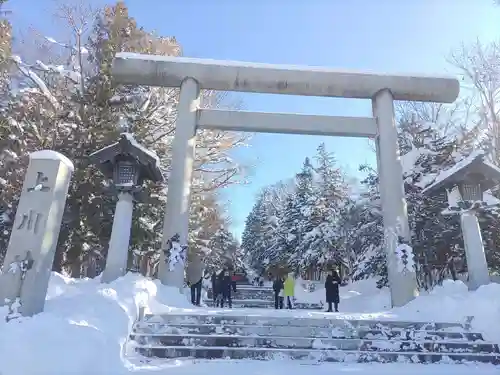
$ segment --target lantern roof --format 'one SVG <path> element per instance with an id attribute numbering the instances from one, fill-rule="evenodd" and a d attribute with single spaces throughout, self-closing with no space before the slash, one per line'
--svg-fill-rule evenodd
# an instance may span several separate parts
<path id="1" fill-rule="evenodd" d="M 123 158 L 131 159 L 135 160 L 140 168 L 140 172 L 141 178 L 150 180 L 154 182 L 162 182 L 164 179 L 160 167 L 160 162 L 158 156 L 152 151 L 139 144 L 131 133 L 122 133 L 118 141 L 93 153 L 89 156 L 90 160 L 102 171 L 105 176 L 112 178 L 114 167 L 117 161 Z"/>
<path id="2" fill-rule="evenodd" d="M 435 177 L 434 181 L 423 190 L 423 194 L 428 194 L 445 187 L 462 183 L 467 181 L 470 182 L 476 182 L 480 185 L 483 192 L 490 189 L 500 183 L 500 168 L 485 160 L 484 161 L 485 156 L 484 151 L 478 150 L 456 164 L 456 165 L 441 172 Z M 479 180 L 477 175 L 483 175 Z"/>

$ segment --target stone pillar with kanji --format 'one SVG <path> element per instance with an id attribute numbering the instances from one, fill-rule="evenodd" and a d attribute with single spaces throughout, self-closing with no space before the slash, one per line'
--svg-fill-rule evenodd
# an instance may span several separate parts
<path id="1" fill-rule="evenodd" d="M 30 153 L 30 159 L 17 209 L 15 218 L 0 279 L 0 305 L 9 305 L 11 313 L 30 316 L 43 311 L 48 286 L 64 211 L 68 191 L 73 168 L 72 162 L 64 156 L 54 151 L 47 150 Z"/>

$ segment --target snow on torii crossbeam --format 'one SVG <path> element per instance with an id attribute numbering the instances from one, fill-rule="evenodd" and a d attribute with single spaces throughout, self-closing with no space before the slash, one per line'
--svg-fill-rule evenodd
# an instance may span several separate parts
<path id="1" fill-rule="evenodd" d="M 459 96 L 459 83 L 455 78 L 393 75 L 343 71 L 316 67 L 278 65 L 163 56 L 119 53 L 114 60 L 112 71 L 115 82 L 119 83 L 180 88 L 176 128 L 172 151 L 172 168 L 169 176 L 167 202 L 163 232 L 163 250 L 167 245 L 167 241 L 175 234 L 179 234 L 182 243 L 188 243 L 189 202 L 196 133 L 196 128 L 208 128 L 239 131 L 368 137 L 375 139 L 384 225 L 384 236 L 391 296 L 393 306 L 402 306 L 417 294 L 415 270 L 400 271 L 400 261 L 396 253 L 400 237 L 408 241 L 410 237 L 397 139 L 393 100 L 402 100 L 451 103 Z M 374 118 L 322 116 L 199 109 L 200 89 L 313 96 L 372 99 Z M 183 287 L 183 269 L 178 267 L 171 271 L 167 262 L 161 261 L 159 275 L 162 283 Z"/>
<path id="2" fill-rule="evenodd" d="M 412 76 L 379 74 L 361 72 L 336 70 L 331 68 L 227 61 L 205 59 L 124 53 L 118 53 L 113 64 L 113 77 L 117 82 L 125 84 L 138 84 L 153 86 L 180 87 L 187 76 L 197 81 L 201 89 L 214 90 L 296 95 L 370 99 L 380 90 L 385 88 L 390 90 L 395 100 L 401 100 L 451 103 L 458 97 L 459 85 L 456 79 L 444 77 L 440 78 L 416 75 Z"/>

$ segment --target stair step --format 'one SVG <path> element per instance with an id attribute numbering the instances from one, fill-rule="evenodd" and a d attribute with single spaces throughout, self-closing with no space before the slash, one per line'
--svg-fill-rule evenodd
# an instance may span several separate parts
<path id="1" fill-rule="evenodd" d="M 354 330 L 361 328 L 379 329 L 394 328 L 422 330 L 464 329 L 462 324 L 457 322 L 453 323 L 445 322 L 417 322 L 386 320 L 347 319 L 345 315 L 338 315 L 331 313 L 318 313 L 317 318 L 313 317 L 300 317 L 283 315 L 275 316 L 257 315 L 259 314 L 236 315 L 234 311 L 229 311 L 225 310 L 204 312 L 201 309 L 199 313 L 191 313 L 189 316 L 184 313 L 173 313 L 157 315 L 146 315 L 143 321 L 153 323 L 165 323 L 174 325 L 187 323 L 200 324 L 236 325 L 241 324 L 249 325 L 254 324 L 260 326 L 295 326 L 323 328 L 341 327 Z M 281 310 L 278 312 L 282 313 L 285 311 Z M 312 312 L 308 314 L 316 314 Z"/>
<path id="2" fill-rule="evenodd" d="M 260 292 L 241 290 L 237 290 L 236 292 L 232 292 L 231 294 L 234 299 L 257 299 L 274 300 L 274 295 L 273 291 L 258 291 Z M 213 295 L 211 290 L 207 291 L 207 293 L 208 299 L 213 299 Z"/>
<path id="3" fill-rule="evenodd" d="M 253 301 L 255 300 L 259 301 L 274 302 L 274 296 L 272 295 L 260 295 L 262 294 L 254 295 L 250 295 L 238 293 L 233 293 L 231 296 L 233 300 Z M 206 301 L 213 301 L 213 297 L 212 295 L 207 293 L 207 297 Z"/>
<path id="4" fill-rule="evenodd" d="M 483 362 L 487 363 L 500 364 L 500 354 L 464 353 L 406 352 L 395 352 L 387 351 L 381 352 L 350 350 L 342 350 L 322 349 L 314 350 L 281 348 L 223 347 L 216 347 L 156 346 L 136 346 L 136 351 L 144 356 L 164 358 L 195 358 L 214 359 L 218 358 L 267 360 L 284 358 L 296 360 L 312 360 L 324 362 L 400 362 L 405 361 L 417 363 L 431 363 L 443 360 L 452 361 Z"/>
<path id="5" fill-rule="evenodd" d="M 269 304 L 270 303 L 274 304 L 274 297 L 272 296 L 268 297 L 262 296 L 244 296 L 237 294 L 236 295 L 232 295 L 232 300 L 235 301 L 244 301 L 244 303 L 255 303 L 264 302 Z M 205 300 L 206 303 L 214 301 L 211 295 L 210 296 L 209 294 Z"/>
<path id="6" fill-rule="evenodd" d="M 158 346 L 168 347 L 173 346 L 183 346 L 190 347 L 194 346 L 239 347 L 291 348 L 300 349 L 322 350 L 326 349 L 372 351 L 413 352 L 493 353 L 499 353 L 498 345 L 490 343 L 471 343 L 464 341 L 424 341 L 402 340 L 366 340 L 351 338 L 341 339 L 337 338 L 331 339 L 320 339 L 312 337 L 305 337 L 301 338 L 280 336 L 253 337 L 238 335 L 224 335 L 180 334 L 150 335 L 132 334 L 131 338 L 137 342 L 141 347 Z"/>
<path id="7" fill-rule="evenodd" d="M 244 290 L 264 291 L 273 291 L 273 290 L 272 286 L 262 286 L 244 285 L 238 285 L 237 283 L 237 289 Z"/>
<path id="8" fill-rule="evenodd" d="M 232 308 L 274 308 L 274 300 L 254 300 L 246 299 L 240 300 L 232 299 Z M 294 305 L 294 309 L 307 310 L 320 310 L 324 309 L 324 306 L 320 304 L 312 304 L 308 303 L 296 302 Z M 205 304 L 210 307 L 215 307 L 213 300 L 204 300 Z M 227 306 L 227 302 L 223 305 Z"/>
<path id="9" fill-rule="evenodd" d="M 248 325 L 241 324 L 237 325 L 223 324 L 225 325 L 209 324 L 180 324 L 152 323 L 138 322 L 134 327 L 132 334 L 153 336 L 174 333 L 215 335 L 220 334 L 235 334 L 243 336 L 270 336 L 307 337 L 312 336 L 316 338 L 350 338 L 354 337 L 364 339 L 379 339 L 383 338 L 392 339 L 409 339 L 436 341 L 439 340 L 483 341 L 482 333 L 466 332 L 440 331 L 411 330 L 395 329 L 390 330 L 370 329 L 359 328 L 354 332 L 337 327 L 331 328 L 322 328 L 298 326 L 274 326 L 266 325 L 262 326 Z"/>
<path id="10" fill-rule="evenodd" d="M 233 304 L 237 303 L 241 304 L 246 303 L 257 303 L 268 304 L 272 301 L 268 300 L 262 299 L 238 299 L 233 297 L 232 300 L 232 302 Z M 205 301 L 208 302 L 212 302 L 213 304 L 213 299 L 209 299 Z M 272 302 L 273 302 L 274 305 L 274 299 Z"/>

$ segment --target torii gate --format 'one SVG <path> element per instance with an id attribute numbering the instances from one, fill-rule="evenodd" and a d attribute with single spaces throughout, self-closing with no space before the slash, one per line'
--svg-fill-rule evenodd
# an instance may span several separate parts
<path id="1" fill-rule="evenodd" d="M 393 75 L 343 71 L 317 67 L 277 65 L 165 56 L 119 53 L 114 60 L 112 70 L 113 77 L 116 83 L 180 88 L 180 93 L 172 155 L 172 166 L 168 181 L 168 189 L 163 231 L 163 249 L 174 234 L 179 234 L 181 243 L 187 243 L 188 236 L 189 206 L 196 133 L 197 129 L 214 129 L 238 131 L 362 137 L 375 139 L 384 227 L 384 244 L 386 251 L 392 306 L 403 306 L 417 295 L 416 275 L 414 271 L 399 272 L 396 251 L 400 238 L 410 241 L 406 204 L 399 153 L 393 100 L 453 103 L 459 95 L 459 82 L 455 78 Z M 270 113 L 209 109 L 199 109 L 200 89 L 214 90 L 366 99 L 372 99 L 373 118 L 325 116 L 284 113 Z M 160 264 L 159 277 L 162 283 L 183 287 L 183 269 L 171 271 L 163 260 Z"/>

